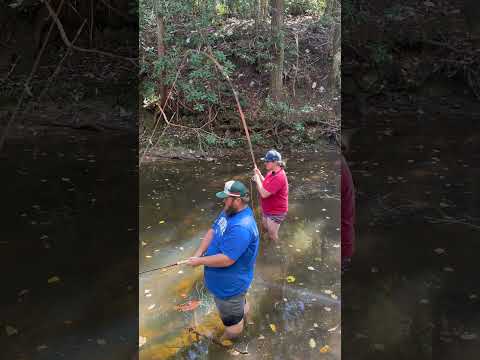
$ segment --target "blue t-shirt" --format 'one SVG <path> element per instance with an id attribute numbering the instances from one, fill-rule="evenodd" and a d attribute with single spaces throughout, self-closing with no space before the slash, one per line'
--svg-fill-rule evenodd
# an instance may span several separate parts
<path id="1" fill-rule="evenodd" d="M 214 236 L 204 256 L 209 256 L 222 253 L 231 259 L 235 261 L 231 266 L 225 267 L 211 267 L 205 266 L 204 271 L 205 283 L 208 289 L 217 297 L 221 299 L 226 299 L 240 294 L 247 291 L 253 279 L 255 265 L 255 261 L 257 256 L 259 243 L 259 233 L 253 212 L 250 207 L 248 207 L 228 217 L 223 210 L 213 224 Z"/>

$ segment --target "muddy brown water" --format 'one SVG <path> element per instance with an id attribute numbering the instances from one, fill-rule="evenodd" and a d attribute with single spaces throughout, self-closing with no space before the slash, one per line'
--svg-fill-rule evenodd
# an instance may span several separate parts
<path id="1" fill-rule="evenodd" d="M 327 359 L 340 359 L 340 210 L 337 153 L 331 149 L 288 161 L 287 169 L 290 185 L 290 209 L 287 221 L 281 227 L 279 244 L 273 244 L 262 237 L 255 272 L 255 279 L 248 295 L 252 310 L 243 336 L 234 342 L 234 348 L 248 352 L 249 359 L 317 359 L 320 355 L 320 349 L 327 345 L 329 350 L 321 355 Z M 249 162 L 228 164 L 222 162 L 158 161 L 141 166 L 140 172 L 140 203 L 139 216 L 140 226 L 139 253 L 140 271 L 144 271 L 190 257 L 200 240 L 223 205 L 213 195 L 223 188 L 224 182 L 232 178 L 239 179 L 247 184 L 252 172 Z M 139 333 L 145 343 L 140 347 L 140 359 L 226 359 L 232 356 L 228 348 L 224 348 L 203 337 L 197 338 L 184 330 L 192 326 L 202 334 L 212 337 L 220 335 L 222 328 L 212 298 L 203 285 L 203 270 L 183 266 L 164 272 L 154 272 L 141 275 L 139 281 Z M 194 311 L 182 313 L 175 310 L 175 306 L 191 300 L 201 300 L 200 306 Z M 292 275 L 296 280 L 290 283 L 285 279 Z M 258 198 L 254 197 L 254 205 L 258 205 Z"/>

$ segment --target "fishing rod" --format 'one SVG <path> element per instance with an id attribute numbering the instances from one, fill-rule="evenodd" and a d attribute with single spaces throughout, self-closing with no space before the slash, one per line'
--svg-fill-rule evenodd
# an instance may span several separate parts
<path id="1" fill-rule="evenodd" d="M 163 271 L 164 271 L 170 268 L 184 264 L 185 264 L 189 261 L 187 260 L 182 260 L 175 263 L 157 268 L 156 268 L 142 272 L 139 273 L 139 276 L 140 275 L 151 272 L 160 270 Z"/>
<path id="2" fill-rule="evenodd" d="M 257 168 L 256 163 L 252 145 L 248 129 L 243 111 L 239 101 L 238 94 L 230 78 L 226 73 L 223 66 L 218 62 L 209 49 L 208 51 L 203 53 L 215 64 L 215 66 L 219 69 L 221 74 L 222 74 L 229 84 L 232 90 L 240 117 L 245 133 L 251 156 L 254 167 Z"/>

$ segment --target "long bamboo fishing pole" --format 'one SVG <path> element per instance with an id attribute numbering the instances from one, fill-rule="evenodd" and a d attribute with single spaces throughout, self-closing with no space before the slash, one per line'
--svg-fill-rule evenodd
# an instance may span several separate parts
<path id="1" fill-rule="evenodd" d="M 221 74 L 222 74 L 229 84 L 231 88 L 234 95 L 238 111 L 240 116 L 241 122 L 243 126 L 249 147 L 250 152 L 254 168 L 257 168 L 255 158 L 251 141 L 248 129 L 245 118 L 238 96 L 238 94 L 230 78 L 226 73 L 223 67 L 211 53 L 211 49 L 210 51 L 204 52 L 208 58 L 212 61 L 219 70 Z M 253 193 L 251 183 L 250 186 L 250 190 L 252 198 L 252 206 L 255 211 L 255 207 L 253 203 Z"/>
<path id="2" fill-rule="evenodd" d="M 256 169 L 256 164 L 252 146 L 248 129 L 243 111 L 239 100 L 238 95 L 230 78 L 226 73 L 223 66 L 221 65 L 211 53 L 209 50 L 208 52 L 204 52 L 206 55 L 215 65 L 218 68 L 229 84 L 235 97 L 237 108 L 239 112 L 240 117 L 246 136 L 253 164 Z"/>
<path id="3" fill-rule="evenodd" d="M 185 264 L 189 261 L 187 260 L 181 260 L 181 261 L 161 267 L 152 269 L 142 272 L 139 273 L 139 276 L 140 275 L 151 272 L 160 270 L 163 271 L 164 271 L 170 268 L 184 264 Z"/>

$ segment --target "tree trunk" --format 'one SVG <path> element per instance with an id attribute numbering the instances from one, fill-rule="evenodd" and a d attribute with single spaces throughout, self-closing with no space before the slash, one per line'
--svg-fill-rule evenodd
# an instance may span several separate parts
<path id="1" fill-rule="evenodd" d="M 260 17 L 261 19 L 265 19 L 267 17 L 268 11 L 268 0 L 257 0 L 259 1 L 260 13 Z"/>
<path id="2" fill-rule="evenodd" d="M 325 14 L 332 17 L 334 22 L 333 22 L 331 34 L 331 42 L 329 51 L 330 59 L 332 59 L 332 66 L 329 77 L 329 87 L 333 93 L 335 90 L 340 91 L 341 85 L 341 13 L 340 4 L 338 0 L 327 0 L 326 5 Z"/>
<path id="3" fill-rule="evenodd" d="M 164 20 L 161 15 L 157 15 L 157 54 L 159 59 L 161 59 L 165 56 L 166 52 L 164 40 L 165 36 L 165 31 Z M 164 81 L 165 77 L 165 73 L 163 70 L 159 75 L 159 82 L 158 84 L 159 88 L 160 106 L 163 107 L 165 103 L 167 94 L 166 93 L 166 87 Z"/>
<path id="4" fill-rule="evenodd" d="M 283 73 L 284 51 L 284 39 L 283 22 L 284 0 L 272 0 L 272 14 L 271 27 L 273 43 L 272 46 L 272 58 L 273 66 L 271 76 L 271 94 L 273 99 L 277 100 L 281 99 L 283 90 Z"/>

